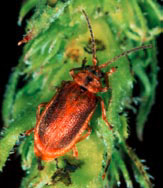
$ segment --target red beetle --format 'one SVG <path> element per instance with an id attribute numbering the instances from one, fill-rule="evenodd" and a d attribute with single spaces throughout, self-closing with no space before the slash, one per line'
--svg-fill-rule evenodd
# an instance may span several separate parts
<path id="1" fill-rule="evenodd" d="M 109 129 L 113 129 L 106 117 L 106 113 L 103 100 L 100 97 L 96 96 L 96 93 L 101 92 L 107 92 L 109 88 L 108 77 L 111 74 L 116 71 L 115 67 L 111 68 L 108 72 L 102 72 L 101 69 L 106 67 L 109 64 L 115 61 L 119 58 L 131 52 L 144 48 L 151 48 L 151 45 L 143 46 L 127 51 L 123 53 L 109 61 L 99 66 L 97 64 L 96 51 L 96 47 L 94 38 L 92 30 L 89 19 L 84 10 L 83 9 L 83 14 L 85 15 L 91 35 L 92 47 L 92 52 L 93 56 L 92 58 L 93 66 L 86 66 L 86 59 L 83 60 L 82 67 L 70 70 L 70 74 L 74 81 L 64 81 L 60 88 L 51 100 L 47 103 L 43 103 L 38 106 L 37 115 L 37 119 L 36 128 L 34 128 L 34 150 L 36 156 L 45 161 L 50 161 L 63 155 L 72 149 L 73 151 L 73 156 L 78 157 L 78 152 L 76 146 L 77 143 L 81 141 L 87 137 L 91 134 L 91 129 L 89 125 L 90 120 L 97 106 L 97 103 L 100 102 L 102 111 L 102 117 Z M 104 80 L 106 86 L 102 87 L 101 81 Z M 84 135 L 81 134 L 87 129 L 87 133 Z M 41 107 L 45 108 L 41 114 Z M 33 129 L 26 132 L 29 134 Z"/>

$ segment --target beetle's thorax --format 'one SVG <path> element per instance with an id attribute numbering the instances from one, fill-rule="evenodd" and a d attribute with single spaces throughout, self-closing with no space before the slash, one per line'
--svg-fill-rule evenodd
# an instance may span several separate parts
<path id="1" fill-rule="evenodd" d="M 98 70 L 94 70 L 97 71 L 97 74 L 96 76 L 94 73 L 93 73 L 89 70 L 83 70 L 81 71 L 76 74 L 75 75 L 73 78 L 76 83 L 81 86 L 88 90 L 88 91 L 92 93 L 96 93 L 100 92 L 102 85 L 101 87 L 100 77 L 98 76 L 97 75 L 98 75 Z"/>

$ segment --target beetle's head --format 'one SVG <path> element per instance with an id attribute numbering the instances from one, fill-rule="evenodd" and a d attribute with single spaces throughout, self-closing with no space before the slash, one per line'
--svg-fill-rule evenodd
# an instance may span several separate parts
<path id="1" fill-rule="evenodd" d="M 82 67 L 73 69 L 70 72 L 71 75 L 76 83 L 82 87 L 93 93 L 103 92 L 107 91 L 108 87 L 108 85 L 107 76 L 111 75 L 116 69 L 116 67 L 112 67 L 108 72 L 104 73 L 100 70 L 106 67 L 110 64 L 114 62 L 121 57 L 125 56 L 132 52 L 142 49 L 148 48 L 152 48 L 152 45 L 150 44 L 145 46 L 141 46 L 130 50 L 126 51 L 110 60 L 105 63 L 98 66 L 98 64 L 96 54 L 96 47 L 95 40 L 92 28 L 88 17 L 85 11 L 83 9 L 82 11 L 85 17 L 90 31 L 92 46 L 92 60 L 93 66 L 85 66 L 86 62 L 86 59 L 83 60 Z M 107 87 L 102 88 L 101 79 L 104 78 L 107 85 Z M 76 73 L 74 72 L 75 70 L 79 72 Z"/>
<path id="2" fill-rule="evenodd" d="M 82 87 L 83 87 L 89 91 L 93 93 L 97 93 L 101 91 L 102 85 L 101 86 L 101 81 L 100 81 L 103 76 L 104 78 L 104 72 L 103 74 L 100 70 L 93 68 L 95 67 L 89 66 L 86 67 L 86 68 L 73 75 L 72 74 L 73 79 L 76 83 Z"/>

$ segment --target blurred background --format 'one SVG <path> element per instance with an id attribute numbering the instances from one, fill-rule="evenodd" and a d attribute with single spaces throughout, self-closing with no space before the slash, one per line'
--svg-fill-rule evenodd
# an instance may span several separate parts
<path id="1" fill-rule="evenodd" d="M 162 66 L 161 61 L 161 42 L 162 36 L 157 37 L 158 51 L 158 63 L 160 70 L 158 76 L 158 85 L 156 93 L 156 101 L 152 108 L 151 112 L 145 126 L 144 133 L 144 139 L 141 143 L 137 138 L 135 128 L 135 115 L 131 112 L 129 113 L 130 135 L 128 141 L 129 146 L 135 149 L 136 152 L 140 159 L 145 159 L 146 161 L 145 165 L 149 168 L 148 172 L 154 177 L 153 184 L 154 182 L 156 188 L 161 188 L 161 152 L 162 148 L 161 139 L 162 135 L 161 134 L 161 121 L 162 123 L 161 115 L 162 111 L 161 104 L 162 99 L 161 90 L 162 81 L 161 78 L 163 64 Z M 17 0 L 15 8 L 15 2 L 10 4 L 11 10 L 9 19 L 6 12 L 4 23 L 4 27 L 1 28 L 5 35 L 1 35 L 1 40 L 4 39 L 2 45 L 2 50 L 0 74 L 0 107 L 2 104 L 3 96 L 5 91 L 6 85 L 8 81 L 10 74 L 14 66 L 16 66 L 19 58 L 22 52 L 23 46 L 18 47 L 17 44 L 19 40 L 21 40 L 24 34 L 24 28 L 26 24 L 26 20 L 31 16 L 32 12 L 29 13 L 24 20 L 22 25 L 20 28 L 17 24 L 17 20 L 22 0 Z M 19 187 L 21 178 L 25 172 L 21 169 L 20 162 L 20 157 L 15 153 L 11 155 L 10 154 L 10 158 L 6 164 L 3 173 L 0 174 L 0 183 L 4 184 L 0 187 L 7 187 L 11 186 L 15 188 Z M 0 114 L 0 129 L 2 128 L 3 124 L 2 118 Z M 16 39 L 14 42 L 15 35 L 15 31 L 14 27 L 16 27 Z M 1 16 L 2 20 L 4 15 Z M 15 14 L 16 12 L 16 16 L 12 16 Z"/>

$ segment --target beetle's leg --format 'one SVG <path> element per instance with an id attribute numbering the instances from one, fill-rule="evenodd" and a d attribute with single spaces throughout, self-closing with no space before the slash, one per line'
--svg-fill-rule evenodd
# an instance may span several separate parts
<path id="1" fill-rule="evenodd" d="M 105 74 L 104 79 L 106 86 L 107 87 L 101 88 L 101 91 L 99 92 L 104 92 L 108 91 L 109 87 L 108 74 Z"/>
<path id="2" fill-rule="evenodd" d="M 38 108 L 36 114 L 36 119 L 37 121 L 40 117 L 41 112 L 41 108 L 46 106 L 47 104 L 47 102 L 43 103 L 42 103 L 38 105 Z"/>
<path id="3" fill-rule="evenodd" d="M 107 72 L 105 73 L 109 76 L 113 75 L 111 74 L 115 72 L 116 72 L 117 67 L 113 67 Z"/>
<path id="4" fill-rule="evenodd" d="M 34 130 L 34 128 L 31 129 L 26 131 L 25 134 L 27 136 L 29 136 Z"/>
<path id="5" fill-rule="evenodd" d="M 109 128 L 110 129 L 112 129 L 112 127 L 110 123 L 108 121 L 106 117 L 106 111 L 105 107 L 104 102 L 101 98 L 102 97 L 98 97 L 100 100 L 102 112 L 102 118 L 105 122 Z M 112 75 L 112 72 L 113 74 L 116 70 L 115 66 L 114 68 L 113 66 L 107 73 L 106 71 L 105 78 L 104 77 L 105 81 L 106 87 L 102 88 L 101 92 L 106 92 L 109 88 L 108 76 Z"/>
<path id="6" fill-rule="evenodd" d="M 73 151 L 73 157 L 78 158 L 78 151 L 76 145 L 74 145 L 72 149 Z"/>
<path id="7" fill-rule="evenodd" d="M 106 87 L 100 89 L 102 90 L 99 92 L 105 92 L 109 90 L 109 80 L 108 82 L 109 78 L 108 77 L 112 75 L 112 72 L 113 74 L 116 70 L 115 66 L 114 68 L 113 66 L 109 71 L 105 73 L 104 79 L 105 81 Z"/>
<path id="8" fill-rule="evenodd" d="M 112 126 L 111 125 L 108 121 L 106 115 L 106 111 L 105 107 L 104 102 L 101 98 L 102 97 L 98 97 L 100 101 L 102 112 L 102 118 L 105 122 L 109 128 L 111 130 L 112 130 Z"/>
<path id="9" fill-rule="evenodd" d="M 87 133 L 79 138 L 76 143 L 77 143 L 83 140 L 89 136 L 91 134 L 92 130 L 89 126 L 88 124 L 86 131 L 87 129 Z"/>
<path id="10" fill-rule="evenodd" d="M 107 90 L 109 89 L 109 80 L 108 73 L 107 75 L 106 73 L 104 78 Z"/>
<path id="11" fill-rule="evenodd" d="M 83 140 L 91 134 L 92 129 L 88 126 L 87 127 L 87 133 L 79 138 L 76 143 L 77 143 Z M 72 149 L 73 151 L 73 156 L 76 158 L 78 158 L 78 151 L 76 145 L 74 145 Z"/>

